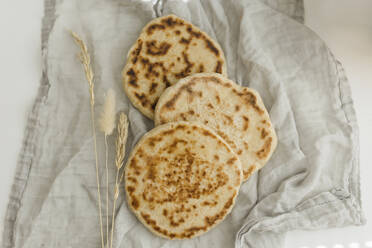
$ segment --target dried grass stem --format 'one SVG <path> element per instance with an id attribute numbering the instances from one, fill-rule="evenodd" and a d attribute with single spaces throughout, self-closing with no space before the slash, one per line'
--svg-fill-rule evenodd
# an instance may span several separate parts
<path id="1" fill-rule="evenodd" d="M 120 169 L 122 168 L 125 156 L 126 145 L 128 134 L 128 125 L 129 125 L 127 117 L 125 113 L 120 113 L 119 120 L 117 126 L 117 131 L 118 131 L 116 143 L 116 156 L 115 163 L 117 170 L 116 174 L 114 198 L 113 208 L 112 212 L 112 216 L 111 235 L 110 248 L 112 248 L 113 240 L 113 233 L 115 220 L 115 216 L 116 204 L 119 194 L 119 177 Z"/>
<path id="2" fill-rule="evenodd" d="M 97 145 L 95 121 L 94 106 L 95 101 L 94 94 L 94 80 L 93 82 L 94 76 L 93 71 L 91 65 L 90 54 L 89 56 L 88 50 L 83 40 L 75 33 L 71 31 L 71 34 L 75 42 L 79 46 L 80 50 L 78 54 L 79 59 L 83 66 L 85 73 L 86 78 L 89 86 L 90 99 L 90 103 L 91 121 L 94 145 L 95 161 L 96 171 L 97 193 L 99 213 L 99 219 L 100 229 L 102 248 L 104 248 L 103 226 L 102 221 L 102 214 L 101 199 L 100 184 L 99 175 L 98 160 Z"/>

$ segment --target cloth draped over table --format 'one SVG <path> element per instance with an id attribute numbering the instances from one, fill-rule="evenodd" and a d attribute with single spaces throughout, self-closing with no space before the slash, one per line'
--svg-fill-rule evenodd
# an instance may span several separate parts
<path id="1" fill-rule="evenodd" d="M 37 97 L 29 118 L 8 207 L 3 238 L 4 247 L 30 248 L 39 247 L 100 247 L 100 242 L 93 147 L 90 125 L 89 93 L 82 69 L 76 57 L 77 49 L 68 31 L 72 30 L 83 36 L 91 53 L 95 73 L 96 111 L 101 110 L 104 91 L 110 87 L 116 91 L 118 105 L 116 111 L 125 111 L 129 117 L 130 125 L 127 154 L 142 135 L 153 127 L 153 123 L 131 105 L 121 87 L 121 71 L 126 61 L 126 54 L 146 23 L 157 16 L 173 13 L 195 24 L 219 42 L 226 56 L 229 77 L 239 84 L 253 88 L 260 93 L 269 112 L 278 136 L 278 146 L 269 163 L 242 185 L 235 207 L 222 223 L 204 235 L 190 240 L 171 241 L 154 236 L 130 212 L 126 204 L 122 185 L 116 217 L 114 248 L 169 247 L 238 247 L 261 248 L 284 247 L 285 232 L 295 229 L 314 229 L 364 224 L 364 219 L 361 208 L 359 184 L 359 153 L 358 130 L 350 89 L 342 67 L 319 37 L 303 24 L 304 8 L 301 0 L 191 0 L 187 1 L 81 0 L 45 0 L 45 12 L 42 33 L 43 75 Z M 110 197 L 114 188 L 114 135 L 109 138 L 110 156 Z M 98 133 L 99 156 L 102 166 L 104 157 L 103 136 Z"/>

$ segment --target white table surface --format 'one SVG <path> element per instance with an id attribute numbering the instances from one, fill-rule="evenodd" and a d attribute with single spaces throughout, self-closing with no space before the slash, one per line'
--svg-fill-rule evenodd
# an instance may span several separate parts
<path id="1" fill-rule="evenodd" d="M 0 0 L 0 113 L 2 117 L 0 123 L 0 149 L 1 153 L 0 178 L 0 230 L 2 234 L 5 211 L 19 153 L 21 146 L 28 113 L 34 100 L 41 75 L 40 39 L 41 21 L 43 14 L 43 1 Z M 372 195 L 366 190 L 372 188 L 372 159 L 370 155 L 372 146 L 372 1 L 368 0 L 351 1 L 347 0 L 305 0 L 306 18 L 306 24 L 318 33 L 327 43 L 335 55 L 344 65 L 352 88 L 354 101 L 360 128 L 361 155 L 360 159 L 361 167 L 362 194 L 363 206 L 367 220 L 372 220 Z M 324 248 L 328 247 L 339 248 L 355 248 L 372 247 L 372 224 L 368 223 L 361 227 L 351 227 L 308 232 L 309 231 L 295 231 L 287 234 L 286 248 Z"/>

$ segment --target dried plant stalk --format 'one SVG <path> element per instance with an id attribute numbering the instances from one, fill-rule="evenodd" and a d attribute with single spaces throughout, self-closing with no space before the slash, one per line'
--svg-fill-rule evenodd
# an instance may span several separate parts
<path id="1" fill-rule="evenodd" d="M 116 201 L 117 201 L 119 194 L 119 174 L 124 162 L 126 145 L 128 133 L 128 120 L 126 114 L 122 112 L 121 114 L 120 112 L 119 120 L 117 125 L 117 129 L 118 133 L 116 143 L 116 156 L 115 163 L 117 170 L 115 183 L 115 187 L 113 207 L 112 216 L 111 235 L 110 248 L 112 248 L 113 238 L 113 234 L 115 218 Z"/>
<path id="2" fill-rule="evenodd" d="M 100 129 L 104 134 L 105 146 L 105 158 L 106 180 L 106 234 L 106 244 L 109 244 L 109 219 L 108 214 L 109 210 L 109 194 L 108 189 L 109 185 L 109 181 L 108 176 L 109 178 L 108 167 L 108 150 L 107 137 L 112 134 L 113 131 L 115 127 L 115 95 L 114 91 L 110 88 L 107 92 L 106 95 L 103 110 L 99 119 Z"/>
<path id="3" fill-rule="evenodd" d="M 91 121 L 94 144 L 95 159 L 96 169 L 97 194 L 98 202 L 99 214 L 99 218 L 101 238 L 102 248 L 104 248 L 103 226 L 102 223 L 102 211 L 101 202 L 100 183 L 99 178 L 98 159 L 97 146 L 95 126 L 94 105 L 95 101 L 94 96 L 94 80 L 93 82 L 94 76 L 93 71 L 91 65 L 90 56 L 87 48 L 83 40 L 79 38 L 79 36 L 75 32 L 70 32 L 76 44 L 79 46 L 80 50 L 78 56 L 84 68 L 86 78 L 89 86 L 90 100 Z"/>

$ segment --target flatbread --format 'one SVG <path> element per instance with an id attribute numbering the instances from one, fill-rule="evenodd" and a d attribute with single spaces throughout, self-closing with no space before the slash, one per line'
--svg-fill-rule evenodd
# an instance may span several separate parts
<path id="1" fill-rule="evenodd" d="M 196 74 L 180 80 L 177 84 L 167 89 L 160 98 L 156 107 L 155 116 L 155 124 L 158 125 L 168 122 L 184 120 L 185 121 L 197 121 L 209 126 L 225 139 L 239 157 L 242 164 L 244 179 L 245 181 L 254 171 L 263 167 L 271 156 L 277 145 L 277 138 L 266 109 L 259 94 L 252 89 L 240 86 L 219 74 L 211 73 Z"/>
<path id="2" fill-rule="evenodd" d="M 132 104 L 148 117 L 153 119 L 154 111 L 157 100 L 166 88 L 174 84 L 180 79 L 197 72 L 217 72 L 226 75 L 226 65 L 224 55 L 220 46 L 205 33 L 190 23 L 174 15 L 169 15 L 152 20 L 145 26 L 136 42 L 129 51 L 126 65 L 122 73 L 124 89 Z"/>
<path id="3" fill-rule="evenodd" d="M 150 231 L 162 237 L 170 239 L 185 239 L 194 237 L 206 232 L 222 221 L 227 214 L 231 211 L 240 187 L 242 176 L 241 165 L 239 159 L 226 142 L 211 129 L 199 123 L 185 122 L 175 122 L 161 125 L 144 135 L 133 150 L 125 167 L 125 186 L 128 204 L 137 217 Z"/>

